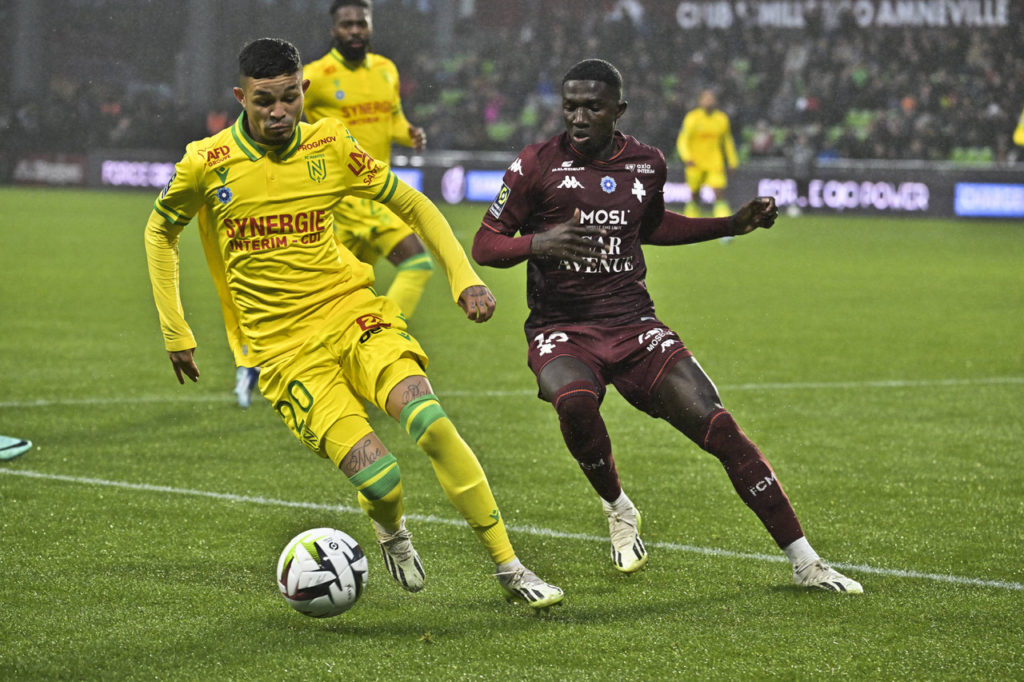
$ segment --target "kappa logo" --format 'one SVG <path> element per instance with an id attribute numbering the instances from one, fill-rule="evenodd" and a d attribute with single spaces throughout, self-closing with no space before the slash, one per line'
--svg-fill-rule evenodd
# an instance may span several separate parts
<path id="1" fill-rule="evenodd" d="M 521 159 L 517 157 L 513 163 L 508 168 L 509 172 L 513 172 L 517 173 L 522 176 L 523 175 Z"/>
<path id="2" fill-rule="evenodd" d="M 578 181 L 575 176 L 566 176 L 563 180 L 556 188 L 563 189 L 584 189 L 584 185 Z"/>

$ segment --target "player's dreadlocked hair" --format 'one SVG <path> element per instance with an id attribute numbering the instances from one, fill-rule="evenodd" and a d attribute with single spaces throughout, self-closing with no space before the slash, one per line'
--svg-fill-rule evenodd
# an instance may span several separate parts
<path id="1" fill-rule="evenodd" d="M 260 79 L 292 74 L 302 70 L 301 58 L 296 47 L 286 40 L 271 38 L 261 38 L 252 41 L 245 45 L 239 54 L 239 72 L 240 76 Z"/>
<path id="2" fill-rule="evenodd" d="M 372 12 L 373 6 L 372 0 L 334 0 L 331 5 L 329 11 L 329 15 L 333 17 L 335 12 L 342 7 L 351 6 L 363 8 L 368 12 Z"/>
<path id="3" fill-rule="evenodd" d="M 611 87 L 621 100 L 623 82 L 621 74 L 617 68 L 605 60 L 593 58 L 580 61 L 568 70 L 563 79 L 562 83 L 573 80 L 582 80 L 597 81 L 605 83 Z"/>

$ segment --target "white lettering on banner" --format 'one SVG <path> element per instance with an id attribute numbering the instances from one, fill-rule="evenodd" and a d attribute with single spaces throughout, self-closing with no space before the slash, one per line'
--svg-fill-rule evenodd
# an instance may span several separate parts
<path id="1" fill-rule="evenodd" d="M 800 196 L 796 180 L 789 178 L 764 178 L 758 182 L 758 195 L 773 196 L 779 206 L 795 205 L 801 207 L 826 208 L 838 211 L 858 209 L 871 209 L 882 211 L 924 212 L 929 209 L 930 192 L 927 184 L 919 182 L 904 182 L 900 183 L 845 180 L 831 180 L 813 179 L 808 182 L 807 196 Z"/>
<path id="2" fill-rule="evenodd" d="M 18 160 L 13 173 L 13 178 L 16 182 L 49 184 L 50 185 L 78 185 L 84 182 L 84 164 L 80 162 L 55 160 L 39 158 L 23 158 Z"/>
<path id="3" fill-rule="evenodd" d="M 103 185 L 118 186 L 149 187 L 161 188 L 166 185 L 174 171 L 174 163 L 162 163 L 107 160 L 101 163 L 101 181 Z"/>
<path id="4" fill-rule="evenodd" d="M 801 29 L 806 28 L 808 13 L 819 13 L 826 28 L 838 26 L 842 17 L 849 13 L 859 27 L 997 27 L 1010 26 L 1010 0 L 765 0 L 759 2 L 747 0 L 716 0 L 709 2 L 686 0 L 676 6 L 676 22 L 684 30 L 705 29 L 729 29 L 735 24 L 763 27 Z"/>

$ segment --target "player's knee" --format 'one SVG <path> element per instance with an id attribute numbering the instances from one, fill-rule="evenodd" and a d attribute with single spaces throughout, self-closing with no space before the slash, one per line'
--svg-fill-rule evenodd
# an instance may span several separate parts
<path id="1" fill-rule="evenodd" d="M 576 381 L 559 388 L 550 399 L 562 423 L 574 426 L 591 424 L 600 419 L 599 410 L 601 395 L 599 390 L 593 383 L 585 381 Z"/>
<path id="2" fill-rule="evenodd" d="M 407 403 L 401 412 L 399 419 L 400 425 L 420 447 L 430 454 L 434 451 L 441 441 L 455 431 L 454 426 L 435 395 L 431 394 L 425 394 Z"/>
<path id="3" fill-rule="evenodd" d="M 723 408 L 716 410 L 706 417 L 703 439 L 697 442 L 704 450 L 715 456 L 730 470 L 741 469 L 760 463 L 768 464 L 759 449 L 741 429 L 729 411 Z"/>

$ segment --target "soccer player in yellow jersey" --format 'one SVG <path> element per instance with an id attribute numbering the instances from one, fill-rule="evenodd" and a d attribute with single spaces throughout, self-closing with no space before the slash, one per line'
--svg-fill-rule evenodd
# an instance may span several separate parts
<path id="1" fill-rule="evenodd" d="M 691 201 L 684 207 L 684 215 L 691 217 L 700 217 L 700 188 L 705 185 L 714 190 L 715 200 L 712 209 L 713 217 L 727 217 L 732 214 L 724 195 L 727 184 L 727 170 L 736 168 L 738 160 L 728 116 L 717 108 L 716 95 L 710 90 L 704 90 L 700 94 L 697 108 L 686 114 L 677 139 L 677 152 L 685 165 L 686 181 L 692 193 Z"/>
<path id="2" fill-rule="evenodd" d="M 335 0 L 330 7 L 332 48 L 325 56 L 305 66 L 304 77 L 311 82 L 305 97 L 304 114 L 311 124 L 329 116 L 341 120 L 355 137 L 362 148 L 378 161 L 390 163 L 392 142 L 422 151 L 426 143 L 425 130 L 410 124 L 403 113 L 399 91 L 399 74 L 393 61 L 370 51 L 373 27 L 371 0 Z M 414 313 L 433 268 L 432 262 L 422 242 L 407 224 L 386 207 L 365 198 L 347 196 L 336 207 L 335 234 L 358 259 L 373 265 L 383 256 L 397 268 L 393 281 L 386 293 L 409 318 Z"/>
<path id="3" fill-rule="evenodd" d="M 194 355 L 197 343 L 183 315 L 178 286 L 178 238 L 194 216 L 221 304 L 230 343 L 237 365 L 262 367 L 258 387 L 296 437 L 310 449 L 339 467 L 355 487 L 360 505 L 371 518 L 388 572 L 409 592 L 424 586 L 424 569 L 404 522 L 401 469 L 369 424 L 363 401 L 369 401 L 395 418 L 429 458 L 443 490 L 491 554 L 502 589 L 539 609 L 562 600 L 562 590 L 540 579 L 518 561 L 479 461 L 446 415 L 425 374 L 427 355 L 406 329 L 405 318 L 393 301 L 372 292 L 373 270 L 333 239 L 334 208 L 344 195 L 380 201 L 409 223 L 429 246 L 447 276 L 452 295 L 471 321 L 484 322 L 492 316 L 495 303 L 437 208 L 360 147 L 341 122 L 328 118 L 311 125 L 300 121 L 306 87 L 298 51 L 287 41 L 265 38 L 248 43 L 239 54 L 240 81 L 234 92 L 244 111 L 228 130 L 189 144 L 170 181 L 156 201 L 145 230 L 147 260 L 165 345 L 179 382 L 200 378 Z"/>
<path id="4" fill-rule="evenodd" d="M 1016 128 L 1013 136 L 1013 140 L 1016 145 L 1024 146 L 1024 111 L 1022 111 Z"/>

